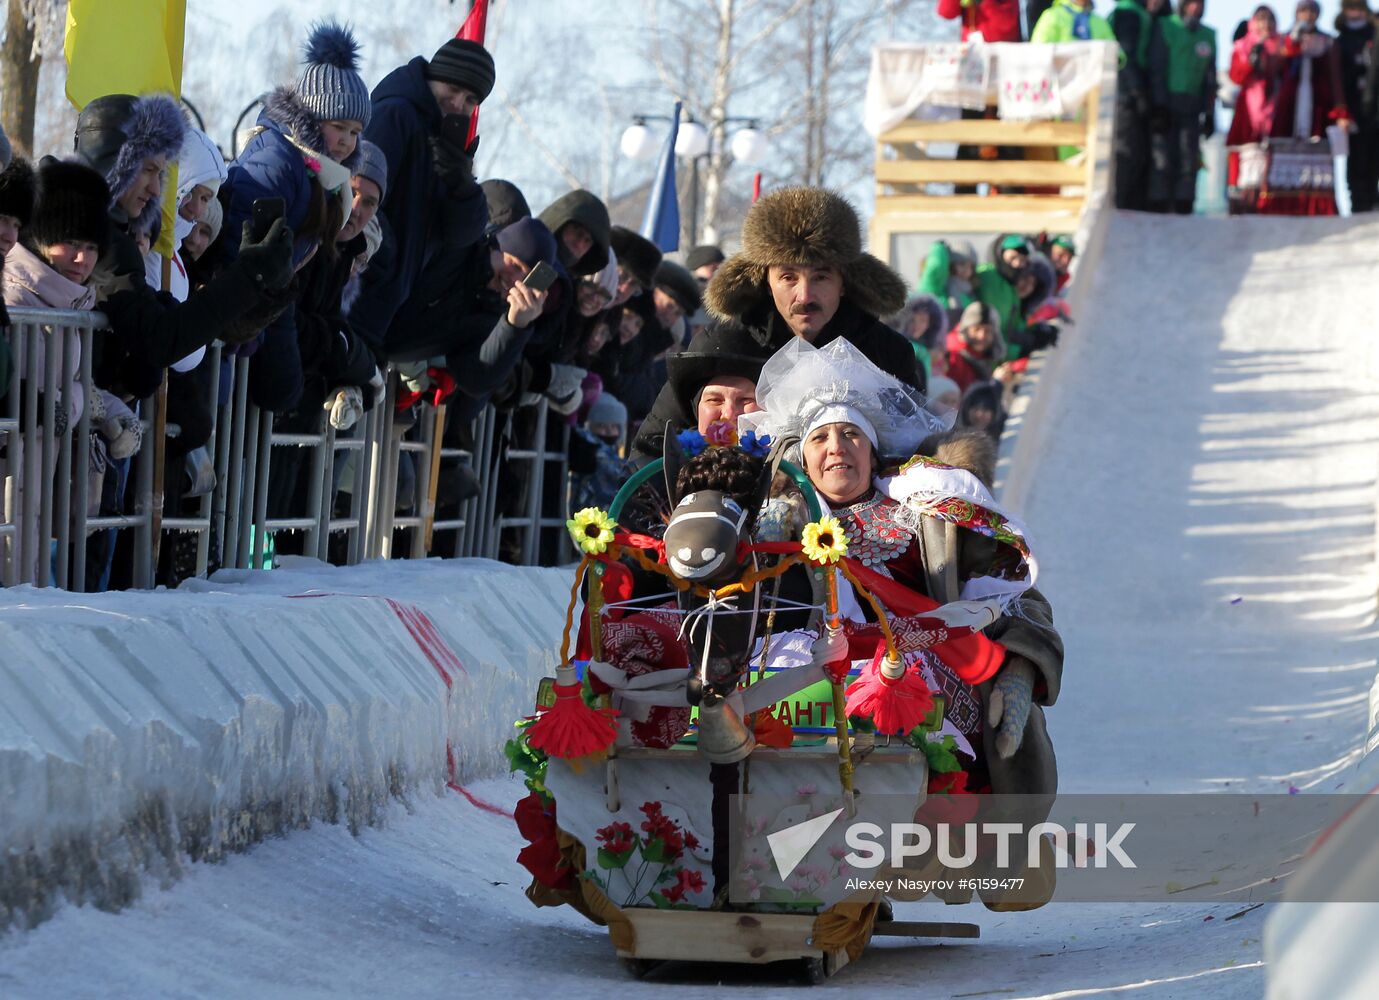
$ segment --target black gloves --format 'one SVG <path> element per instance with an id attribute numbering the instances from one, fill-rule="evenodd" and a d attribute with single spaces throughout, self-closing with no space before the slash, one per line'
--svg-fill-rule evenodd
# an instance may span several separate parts
<path id="1" fill-rule="evenodd" d="M 1216 132 L 1216 124 L 1214 112 L 1205 112 L 1202 116 L 1201 135 L 1203 139 L 1209 139 L 1213 137 Z"/>
<path id="2" fill-rule="evenodd" d="M 440 132 L 430 138 L 433 157 L 433 168 L 451 195 L 455 197 L 463 197 L 478 185 L 474 173 L 474 157 L 481 137 L 476 135 L 466 146 L 451 137 L 457 131 L 453 128 L 447 128 L 443 122 Z M 446 120 L 462 116 L 446 116 Z"/>
<path id="3" fill-rule="evenodd" d="M 1029 325 L 1026 330 L 1028 347 L 1031 352 L 1057 345 L 1060 331 L 1056 325 L 1044 322 Z"/>
<path id="4" fill-rule="evenodd" d="M 225 325 L 219 333 L 219 339 L 228 345 L 235 346 L 253 341 L 264 330 L 278 320 L 287 309 L 294 306 L 297 298 L 297 288 L 290 284 L 286 287 L 274 290 L 262 289 L 260 301 L 243 314 Z"/>
<path id="5" fill-rule="evenodd" d="M 293 234 L 282 218 L 275 220 L 262 242 L 254 242 L 251 232 L 251 224 L 246 221 L 243 227 L 239 256 L 236 263 L 250 275 L 260 289 L 272 293 L 280 292 L 291 282 L 293 275 Z"/>
<path id="6" fill-rule="evenodd" d="M 1261 69 L 1265 53 L 1265 45 L 1261 42 L 1255 44 L 1251 49 L 1249 55 L 1249 61 L 1252 67 L 1257 70 Z"/>

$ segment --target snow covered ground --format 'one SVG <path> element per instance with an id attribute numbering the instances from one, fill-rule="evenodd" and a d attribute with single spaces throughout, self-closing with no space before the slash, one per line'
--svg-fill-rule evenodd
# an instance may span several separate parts
<path id="1" fill-rule="evenodd" d="M 1379 368 L 1371 325 L 1378 295 L 1379 224 L 1336 220 L 1196 220 L 1114 217 L 1090 302 L 1046 380 L 1039 472 L 1021 493 L 1068 654 L 1063 698 L 1048 714 L 1064 791 L 1343 791 L 1365 729 L 1365 697 L 1375 673 L 1376 479 L 1379 472 Z M 190 872 L 166 890 L 150 883 L 140 901 L 118 915 L 71 907 L 31 932 L 0 937 L 0 997 L 278 997 L 526 995 L 703 995 L 720 980 L 754 992 L 789 987 L 781 971 L 676 967 L 634 984 L 615 962 L 604 932 L 568 910 L 534 910 L 521 893 L 527 880 L 512 860 L 521 844 L 511 822 L 451 793 L 395 805 L 388 825 L 354 835 L 324 824 Z M 940 945 L 881 941 L 822 990 L 887 989 L 922 997 L 1258 997 L 1265 988 L 1260 943 L 1266 907 L 1056 903 L 1032 914 L 995 915 L 971 906 L 946 912 L 982 925 L 981 941 Z M 470 786 L 480 800 L 510 809 L 521 786 L 501 778 Z"/>

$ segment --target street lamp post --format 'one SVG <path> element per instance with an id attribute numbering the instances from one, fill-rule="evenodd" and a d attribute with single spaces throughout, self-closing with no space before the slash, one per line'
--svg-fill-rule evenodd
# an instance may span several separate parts
<path id="1" fill-rule="evenodd" d="M 690 114 L 686 114 L 681 123 L 674 150 L 678 157 L 689 161 L 691 173 L 689 227 L 691 245 L 698 243 L 700 199 L 700 163 L 714 154 L 709 130 Z M 751 166 L 763 162 L 768 152 L 768 139 L 758 128 L 758 119 L 730 116 L 722 119 L 723 126 L 741 122 L 745 127 L 733 134 L 727 147 L 734 160 Z M 619 143 L 622 154 L 633 160 L 647 160 L 654 156 L 658 147 L 658 142 L 647 122 L 671 122 L 671 116 L 638 114 L 633 116 L 633 123 L 624 132 Z"/>

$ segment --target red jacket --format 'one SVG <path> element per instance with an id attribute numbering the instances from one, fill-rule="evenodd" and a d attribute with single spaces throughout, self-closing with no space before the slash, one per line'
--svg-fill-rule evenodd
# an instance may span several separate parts
<path id="1" fill-rule="evenodd" d="M 960 392 L 965 392 L 972 383 L 992 377 L 992 373 L 1005 359 L 1005 345 L 998 340 L 986 359 L 975 359 L 968 349 L 966 341 L 956 327 L 948 333 L 946 343 L 947 367 L 947 376 L 958 385 Z"/>
<path id="2" fill-rule="evenodd" d="M 1289 36 L 1277 35 L 1264 39 L 1252 32 L 1234 44 L 1229 77 L 1241 87 L 1227 141 L 1228 146 L 1256 142 L 1266 137 L 1287 137 L 1293 134 L 1302 58 L 1297 44 Z M 1319 33 L 1318 38 L 1326 44 L 1326 52 L 1313 60 L 1312 82 L 1314 90 L 1310 136 L 1321 136 L 1329 123 L 1350 117 L 1340 79 L 1338 52 L 1331 36 Z M 1264 44 L 1264 56 L 1258 69 L 1250 62 L 1250 53 L 1257 42 Z"/>
<path id="3" fill-rule="evenodd" d="M 979 32 L 986 42 L 1022 42 L 1019 0 L 970 0 L 966 6 L 959 0 L 937 0 L 937 11 L 940 17 L 953 20 L 961 18 L 962 22 L 962 39 L 966 41 L 972 32 Z"/>

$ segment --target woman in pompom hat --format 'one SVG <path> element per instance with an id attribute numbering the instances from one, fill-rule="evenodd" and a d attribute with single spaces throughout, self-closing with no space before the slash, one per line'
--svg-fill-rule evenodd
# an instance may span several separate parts
<path id="1" fill-rule="evenodd" d="M 304 50 L 305 68 L 295 86 L 277 88 L 268 94 L 252 136 L 228 171 L 225 226 L 234 235 L 251 216 L 256 200 L 282 198 L 285 221 L 295 234 L 292 265 L 297 269 L 318 252 L 333 263 L 337 254 L 336 239 L 348 219 L 353 201 L 350 179 L 359 158 L 358 139 L 372 116 L 368 90 L 358 72 L 358 45 L 349 29 L 331 20 L 313 25 Z M 302 369 L 290 300 L 275 317 L 272 310 L 263 317 L 255 364 L 251 369 L 250 396 L 258 406 L 275 411 L 288 411 L 299 401 Z"/>

